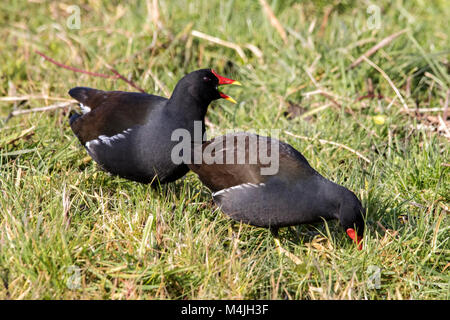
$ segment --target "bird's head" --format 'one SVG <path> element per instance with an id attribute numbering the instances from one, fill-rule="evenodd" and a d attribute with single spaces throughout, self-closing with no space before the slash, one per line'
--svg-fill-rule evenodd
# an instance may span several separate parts
<path id="1" fill-rule="evenodd" d="M 357 244 L 359 250 L 363 249 L 362 248 L 362 243 L 361 242 L 363 238 L 364 228 L 364 215 L 363 217 L 364 210 L 359 200 L 354 193 L 346 189 L 346 191 L 342 197 L 339 210 L 339 219 L 340 223 L 346 231 L 347 235 Z"/>
<path id="2" fill-rule="evenodd" d="M 233 98 L 219 91 L 219 86 L 231 84 L 234 85 L 241 85 L 240 81 L 233 80 L 219 75 L 212 69 L 201 69 L 190 73 L 187 75 L 179 82 L 178 87 L 182 88 L 187 91 L 185 94 L 189 94 L 196 99 L 208 104 L 212 101 L 222 98 L 234 103 L 237 103 Z"/>

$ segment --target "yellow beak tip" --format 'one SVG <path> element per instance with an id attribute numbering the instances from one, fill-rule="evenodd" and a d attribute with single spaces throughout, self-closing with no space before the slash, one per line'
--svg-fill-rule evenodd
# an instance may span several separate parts
<path id="1" fill-rule="evenodd" d="M 235 81 L 230 84 L 235 85 L 242 86 L 242 84 L 238 81 L 235 80 Z"/>
<path id="2" fill-rule="evenodd" d="M 231 97 L 228 97 L 225 99 L 235 104 L 237 104 L 237 101 L 235 100 Z"/>

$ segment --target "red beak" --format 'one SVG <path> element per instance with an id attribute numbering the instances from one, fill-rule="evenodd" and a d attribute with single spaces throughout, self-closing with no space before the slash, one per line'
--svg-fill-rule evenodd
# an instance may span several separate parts
<path id="1" fill-rule="evenodd" d="M 224 77 L 219 75 L 212 69 L 211 68 L 211 72 L 217 77 L 219 81 L 219 85 L 224 85 L 228 84 L 241 85 L 238 81 Z"/>
<path id="2" fill-rule="evenodd" d="M 346 231 L 348 235 L 358 246 L 358 250 L 362 250 L 362 245 L 361 240 L 362 242 L 362 237 L 357 235 L 356 231 L 352 228 L 348 228 Z"/>
<path id="3" fill-rule="evenodd" d="M 212 68 L 211 71 L 217 78 L 219 82 L 218 81 L 218 85 L 225 85 L 229 84 L 236 85 L 240 85 L 242 84 L 238 81 L 218 75 Z M 233 98 L 219 91 L 220 97 L 233 103 L 237 103 Z"/>

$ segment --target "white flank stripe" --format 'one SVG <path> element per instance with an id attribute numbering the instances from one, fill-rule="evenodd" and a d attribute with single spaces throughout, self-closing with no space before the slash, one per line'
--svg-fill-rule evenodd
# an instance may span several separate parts
<path id="1" fill-rule="evenodd" d="M 128 134 L 133 130 L 131 129 L 127 129 L 122 132 L 115 135 L 109 137 L 104 135 L 101 135 L 96 139 L 86 142 L 85 146 L 90 150 L 91 150 L 92 152 L 91 147 L 99 144 L 104 144 L 110 147 L 112 147 L 112 143 L 125 139 Z"/>
<path id="2" fill-rule="evenodd" d="M 238 185 L 228 188 L 212 193 L 213 198 L 214 197 L 224 193 L 229 192 L 233 190 L 249 188 L 257 188 L 265 186 L 265 183 L 254 184 L 252 183 L 244 183 L 246 184 L 242 184 Z"/>

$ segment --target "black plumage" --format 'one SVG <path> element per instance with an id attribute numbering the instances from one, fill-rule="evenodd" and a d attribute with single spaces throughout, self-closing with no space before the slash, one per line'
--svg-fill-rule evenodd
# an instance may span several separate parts
<path id="1" fill-rule="evenodd" d="M 238 82 L 220 76 L 210 69 L 203 69 L 192 72 L 181 79 L 176 86 L 170 99 L 150 94 L 132 92 L 112 91 L 105 91 L 83 87 L 77 87 L 70 90 L 69 94 L 81 103 L 87 112 L 83 114 L 75 114 L 71 116 L 69 122 L 73 131 L 87 151 L 92 157 L 104 170 L 128 179 L 144 183 L 149 183 L 158 179 L 160 183 L 171 182 L 185 175 L 189 169 L 185 164 L 175 164 L 171 158 L 171 151 L 178 142 L 170 140 L 174 130 L 182 128 L 188 130 L 194 139 L 194 121 L 201 121 L 204 125 L 204 118 L 209 104 L 214 100 L 221 98 L 231 98 L 218 91 L 218 85 L 225 84 L 232 84 Z"/>
<path id="2" fill-rule="evenodd" d="M 232 218 L 252 225 L 274 229 L 294 225 L 318 222 L 331 219 L 337 219 L 352 239 L 359 242 L 364 230 L 363 209 L 360 202 L 352 191 L 325 178 L 312 168 L 303 155 L 291 146 L 281 141 L 244 132 L 219 137 L 205 143 L 194 150 L 194 155 L 200 152 L 205 156 L 205 151 L 214 150 L 213 156 L 217 156 L 216 152 L 223 152 L 223 164 L 202 162 L 197 164 L 189 164 L 190 169 L 198 175 L 201 181 L 213 191 L 213 200 L 220 206 L 222 211 Z M 268 150 L 267 154 L 274 155 L 278 154 L 278 171 L 274 174 L 268 175 L 262 174 L 261 169 L 270 167 L 266 160 L 264 163 L 260 157 L 261 148 Z M 249 161 L 252 153 L 257 155 L 257 161 L 252 163 Z M 239 158 L 245 159 L 245 163 L 235 161 Z M 245 142 L 239 145 L 238 138 Z"/>

